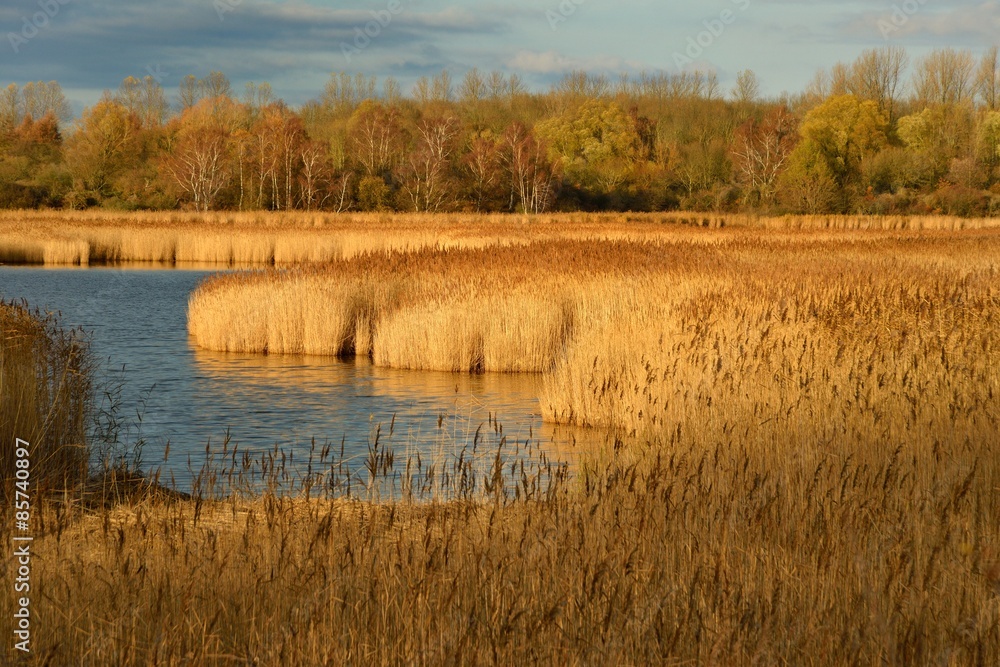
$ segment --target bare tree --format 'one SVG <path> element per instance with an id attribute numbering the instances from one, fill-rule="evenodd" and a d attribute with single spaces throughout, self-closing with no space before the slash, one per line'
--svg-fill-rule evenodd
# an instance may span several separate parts
<path id="1" fill-rule="evenodd" d="M 852 64 L 846 84 L 847 90 L 859 98 L 876 102 L 880 110 L 886 113 L 891 120 L 895 118 L 895 109 L 899 96 L 903 73 L 908 65 L 909 59 L 904 49 L 900 47 L 884 47 L 880 49 L 868 49 Z"/>
<path id="2" fill-rule="evenodd" d="M 737 76 L 736 83 L 732 91 L 733 98 L 743 114 L 748 113 L 750 108 L 760 95 L 760 86 L 756 75 L 751 69 L 746 69 L 739 72 Z"/>
<path id="3" fill-rule="evenodd" d="M 462 103 L 467 105 L 478 103 L 486 98 L 487 92 L 487 87 L 485 82 L 477 68 L 468 71 L 459 87 L 458 94 Z"/>
<path id="4" fill-rule="evenodd" d="M 182 111 L 186 110 L 195 106 L 201 100 L 201 94 L 199 90 L 197 77 L 189 74 L 183 78 L 179 86 L 179 103 Z"/>
<path id="5" fill-rule="evenodd" d="M 458 133 L 459 122 L 451 116 L 422 120 L 417 127 L 417 140 L 415 150 L 411 151 L 406 165 L 404 186 L 411 199 L 415 211 L 438 211 L 446 204 L 449 194 L 446 177 L 450 159 L 454 146 L 454 140 Z"/>
<path id="6" fill-rule="evenodd" d="M 300 193 L 301 205 L 308 211 L 318 208 L 322 208 L 326 201 L 331 196 L 330 183 L 331 170 L 327 156 L 320 143 L 313 141 L 303 143 L 299 150 L 299 158 L 301 162 Z"/>
<path id="7" fill-rule="evenodd" d="M 511 209 L 518 208 L 525 213 L 544 213 L 555 199 L 558 177 L 555 165 L 547 159 L 544 148 L 521 123 L 513 123 L 503 135 L 504 160 L 511 180 Z"/>
<path id="8" fill-rule="evenodd" d="M 232 96 L 232 87 L 228 78 L 221 71 L 212 71 L 204 79 L 200 80 L 198 85 L 201 90 L 202 97 L 209 99 Z"/>
<path id="9" fill-rule="evenodd" d="M 830 88 L 831 84 L 830 75 L 825 69 L 819 69 L 807 85 L 803 97 L 806 104 L 810 107 L 817 106 L 830 95 Z"/>
<path id="10" fill-rule="evenodd" d="M 244 92 L 243 103 L 251 117 L 254 118 L 259 114 L 262 109 L 276 102 L 276 99 L 270 84 L 266 82 L 258 84 L 252 81 L 245 83 Z"/>
<path id="11" fill-rule="evenodd" d="M 1000 108 L 1000 49 L 995 45 L 986 51 L 981 61 L 976 77 L 976 87 L 980 98 L 988 110 L 994 111 Z"/>
<path id="12" fill-rule="evenodd" d="M 383 98 L 386 104 L 390 105 L 394 105 L 398 103 L 401 97 L 400 85 L 394 77 L 388 76 L 383 83 Z"/>
<path id="13" fill-rule="evenodd" d="M 413 95 L 417 102 L 422 106 L 428 105 L 432 98 L 431 81 L 425 76 L 421 76 L 416 80 L 413 90 Z"/>
<path id="14" fill-rule="evenodd" d="M 831 68 L 829 82 L 829 96 L 835 96 L 845 95 L 849 93 L 850 68 L 844 64 L 838 62 Z"/>
<path id="15" fill-rule="evenodd" d="M 17 104 L 20 117 L 29 116 L 34 119 L 39 119 L 50 113 L 62 121 L 68 120 L 73 115 L 59 83 L 55 81 L 46 82 L 40 81 L 26 83 L 20 90 L 20 98 Z"/>
<path id="16" fill-rule="evenodd" d="M 486 84 L 489 98 L 493 101 L 498 101 L 505 97 L 507 88 L 506 78 L 501 72 L 493 70 L 489 74 L 486 80 Z"/>
<path id="17" fill-rule="evenodd" d="M 20 90 L 18 85 L 13 83 L 0 91 L 0 132 L 11 132 L 18 123 L 23 117 L 21 110 L 20 97 Z"/>
<path id="18" fill-rule="evenodd" d="M 918 101 L 924 104 L 956 105 L 971 101 L 974 90 L 973 83 L 974 60 L 971 53 L 948 48 L 934 51 L 919 63 L 914 78 L 914 89 Z"/>
<path id="19" fill-rule="evenodd" d="M 398 155 L 401 151 L 402 135 L 398 110 L 394 107 L 387 108 L 378 103 L 366 102 L 357 111 L 351 119 L 349 127 L 349 136 L 358 160 L 364 168 L 368 176 L 380 176 L 397 164 Z"/>
<path id="20" fill-rule="evenodd" d="M 447 70 L 443 70 L 440 74 L 434 77 L 432 81 L 432 99 L 437 102 L 450 102 L 453 98 L 453 84 L 451 75 Z"/>
<path id="21" fill-rule="evenodd" d="M 464 159 L 464 166 L 472 181 L 472 190 L 476 205 L 477 212 L 481 212 L 500 179 L 499 169 L 501 165 L 499 148 L 496 142 L 486 137 L 476 137 L 471 143 L 470 148 Z"/>
<path id="22" fill-rule="evenodd" d="M 170 172 L 180 187 L 191 195 L 196 209 L 202 211 L 210 210 L 218 194 L 228 181 L 229 175 L 229 167 L 227 157 L 227 136 L 217 128 L 207 127 L 196 127 L 187 131 L 180 141 L 167 165 Z"/>
<path id="23" fill-rule="evenodd" d="M 739 175 L 739 179 L 747 190 L 747 200 L 754 196 L 763 204 L 770 204 L 773 200 L 778 179 L 795 145 L 796 125 L 794 118 L 784 107 L 777 107 L 761 121 L 749 120 L 737 130 L 732 152 Z"/>
<path id="24" fill-rule="evenodd" d="M 377 82 L 375 77 L 366 76 L 360 73 L 353 76 L 345 72 L 340 72 L 331 75 L 325 87 L 321 100 L 321 104 L 326 111 L 334 113 L 348 113 L 352 111 L 365 100 L 374 98 Z"/>
<path id="25" fill-rule="evenodd" d="M 138 117 L 144 129 L 160 128 L 167 116 L 168 105 L 161 86 L 152 76 L 147 76 L 140 80 L 130 76 L 122 81 L 113 99 Z"/>

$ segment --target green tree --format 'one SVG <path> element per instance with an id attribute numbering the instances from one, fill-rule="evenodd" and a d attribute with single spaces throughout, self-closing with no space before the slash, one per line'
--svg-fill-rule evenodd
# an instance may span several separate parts
<path id="1" fill-rule="evenodd" d="M 535 128 L 536 134 L 548 143 L 551 157 L 559 161 L 568 179 L 586 186 L 595 186 L 606 193 L 613 192 L 627 180 L 632 166 L 640 155 L 640 139 L 632 117 L 625 113 L 616 103 L 591 99 L 568 112 L 540 123 Z"/>
<path id="2" fill-rule="evenodd" d="M 146 153 L 146 148 L 140 118 L 118 102 L 106 97 L 85 112 L 76 124 L 76 129 L 67 142 L 66 158 L 74 183 L 74 188 L 86 196 L 107 199 L 120 194 L 118 179 L 143 164 Z"/>
<path id="3" fill-rule="evenodd" d="M 857 178 L 862 159 L 886 146 L 888 142 L 888 120 L 885 112 L 880 110 L 877 103 L 869 100 L 863 101 L 852 95 L 842 95 L 831 98 L 808 113 L 800 127 L 801 142 L 795 151 L 806 157 L 798 159 L 798 166 L 808 168 L 823 163 L 824 171 L 831 176 L 839 187 L 845 187 Z"/>

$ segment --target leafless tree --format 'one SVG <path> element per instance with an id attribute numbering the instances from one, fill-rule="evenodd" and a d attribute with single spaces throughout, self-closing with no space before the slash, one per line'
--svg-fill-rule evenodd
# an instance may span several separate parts
<path id="1" fill-rule="evenodd" d="M 971 53 L 948 48 L 934 51 L 919 63 L 914 78 L 914 90 L 918 101 L 926 105 L 936 104 L 947 105 L 955 105 L 971 101 L 974 92 L 973 83 L 974 60 Z"/>
<path id="2" fill-rule="evenodd" d="M 757 99 L 760 93 L 760 86 L 756 75 L 751 69 L 746 69 L 738 72 L 736 83 L 732 92 L 732 95 L 737 104 L 744 106 L 748 106 L 754 103 Z"/>
<path id="3" fill-rule="evenodd" d="M 162 88 L 153 76 L 146 76 L 142 80 L 129 76 L 123 80 L 113 98 L 138 117 L 144 129 L 152 129 L 160 127 L 166 118 L 168 110 L 168 105 Z"/>
<path id="4" fill-rule="evenodd" d="M 227 139 L 225 134 L 216 128 L 206 127 L 193 128 L 180 142 L 168 163 L 168 169 L 180 187 L 191 195 L 196 209 L 202 211 L 210 210 L 216 197 L 229 179 L 229 168 L 227 156 Z"/>
<path id="5" fill-rule="evenodd" d="M 848 92 L 862 99 L 871 100 L 877 103 L 880 110 L 888 114 L 890 119 L 895 119 L 895 109 L 901 90 L 902 76 L 908 65 L 909 59 L 904 49 L 900 47 L 884 47 L 879 49 L 868 49 L 852 64 L 846 84 Z"/>
<path id="6" fill-rule="evenodd" d="M 739 179 L 747 190 L 748 197 L 757 196 L 762 204 L 768 204 L 773 200 L 778 179 L 795 145 L 796 125 L 794 118 L 784 107 L 777 107 L 761 121 L 749 120 L 737 130 L 732 152 L 739 175 Z"/>
<path id="7" fill-rule="evenodd" d="M 352 118 L 349 131 L 351 143 L 354 145 L 356 157 L 364 168 L 368 176 L 380 176 L 396 164 L 398 155 L 401 151 L 402 136 L 398 109 L 394 107 L 387 108 L 379 104 L 369 102 L 361 106 Z"/>
<path id="8" fill-rule="evenodd" d="M 503 136 L 504 158 L 511 180 L 511 208 L 518 208 L 525 213 L 544 213 L 555 198 L 558 181 L 558 176 L 555 165 L 547 159 L 544 148 L 524 126 L 519 123 L 513 123 Z"/>
<path id="9" fill-rule="evenodd" d="M 312 141 L 302 144 L 299 150 L 299 158 L 301 162 L 300 191 L 301 206 L 308 211 L 322 208 L 331 195 L 331 170 L 328 158 L 322 146 L 318 142 Z"/>
<path id="10" fill-rule="evenodd" d="M 993 46 L 983 55 L 976 77 L 977 91 L 981 100 L 988 110 L 994 111 L 1000 108 L 1000 51 L 997 46 Z"/>
<path id="11" fill-rule="evenodd" d="M 459 87 L 458 94 L 462 103 L 467 105 L 476 104 L 486 98 L 487 92 L 487 87 L 485 82 L 477 68 L 468 71 Z"/>
<path id="12" fill-rule="evenodd" d="M 447 117 L 424 119 L 417 126 L 417 140 L 415 149 L 411 151 L 406 164 L 404 186 L 411 199 L 415 211 L 438 211 L 446 204 L 449 194 L 446 177 L 450 159 L 454 146 L 454 140 L 458 133 L 460 123 L 453 117 Z"/>
<path id="13" fill-rule="evenodd" d="M 477 137 L 471 141 L 470 149 L 464 158 L 464 168 L 471 178 L 473 195 L 477 212 L 481 212 L 486 202 L 500 180 L 500 159 L 499 148 L 496 142 L 486 137 Z"/>
<path id="14" fill-rule="evenodd" d="M 60 85 L 57 81 L 40 82 L 30 82 L 21 87 L 16 84 L 11 84 L 0 93 L 0 122 L 7 123 L 14 125 L 20 123 L 25 116 L 29 116 L 33 119 L 38 120 L 50 113 L 63 122 L 67 120 L 73 115 Z"/>

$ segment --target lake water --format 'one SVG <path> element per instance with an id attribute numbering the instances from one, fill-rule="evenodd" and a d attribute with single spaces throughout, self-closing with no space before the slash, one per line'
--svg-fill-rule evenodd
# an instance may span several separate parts
<path id="1" fill-rule="evenodd" d="M 556 427 L 542 423 L 537 399 L 542 379 L 533 375 L 474 375 L 393 370 L 374 367 L 365 360 L 347 361 L 318 357 L 217 354 L 193 346 L 186 331 L 187 297 L 210 270 L 0 267 L 0 298 L 26 300 L 30 306 L 61 313 L 64 327 L 81 327 L 88 333 L 106 379 L 125 374 L 120 413 L 130 425 L 129 440 L 144 439 L 143 459 L 148 468 L 160 467 L 161 479 L 173 477 L 181 488 L 190 483 L 192 471 L 199 468 L 209 444 L 218 452 L 227 435 L 246 452 L 272 449 L 275 445 L 304 462 L 313 443 L 331 443 L 338 458 L 343 444 L 344 460 L 356 470 L 368 453 L 375 431 L 381 425 L 380 442 L 402 455 L 419 453 L 424 460 L 453 455 L 472 444 L 480 427 L 495 435 L 498 429 L 490 419 L 496 417 L 509 443 L 527 444 L 553 462 L 571 462 L 583 439 L 596 440 L 600 437 L 585 430 Z"/>

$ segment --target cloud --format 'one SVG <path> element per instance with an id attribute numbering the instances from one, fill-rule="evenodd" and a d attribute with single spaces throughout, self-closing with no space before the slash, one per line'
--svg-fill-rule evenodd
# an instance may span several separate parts
<path id="1" fill-rule="evenodd" d="M 582 58 L 563 55 L 553 50 L 541 52 L 526 50 L 520 50 L 505 63 L 507 67 L 515 71 L 536 74 L 555 74 L 578 70 L 584 70 L 590 72 L 608 72 L 639 71 L 645 68 L 641 63 L 617 57 L 600 55 L 592 57 Z"/>
<path id="2" fill-rule="evenodd" d="M 383 19 L 393 0 L 347 3 L 337 0 L 71 0 L 16 54 L 9 47 L 5 35 L 21 30 L 23 19 L 38 10 L 38 0 L 6 0 L 0 7 L 0 83 L 56 79 L 73 94 L 76 107 L 95 102 L 104 88 L 115 88 L 125 76 L 143 76 L 149 67 L 166 73 L 162 85 L 172 93 L 185 75 L 203 76 L 213 69 L 225 72 L 239 91 L 245 81 L 270 81 L 276 93 L 294 105 L 319 95 L 330 73 L 342 70 L 398 79 L 406 91 L 416 78 L 448 68 L 457 80 L 471 67 L 520 73 L 533 88 L 542 89 L 571 69 L 607 74 L 675 69 L 673 54 L 725 8 L 736 6 L 735 0 L 720 0 L 711 6 L 674 0 L 624 0 L 614 3 L 588 0 L 553 32 L 544 12 L 559 9 L 560 0 L 399 0 L 399 10 L 357 58 L 346 59 L 341 48 L 380 15 Z M 877 25 L 896 5 L 923 0 L 888 0 L 877 4 L 869 0 L 753 0 L 736 23 L 701 56 L 701 69 L 715 68 L 723 77 L 748 66 L 772 86 L 769 92 L 799 89 L 816 69 L 856 57 L 862 49 L 885 44 Z M 979 48 L 1000 33 L 1000 0 L 924 0 L 920 10 L 891 39 L 920 48 L 948 46 Z"/>
<path id="3" fill-rule="evenodd" d="M 388 0 L 372 3 L 369 9 L 346 9 L 339 3 L 333 6 L 299 0 L 278 3 L 249 0 L 69 0 L 46 27 L 14 53 L 3 36 L 20 30 L 23 15 L 30 15 L 35 3 L 0 9 L 0 71 L 9 82 L 56 78 L 67 89 L 87 92 L 91 104 L 104 88 L 114 88 L 125 76 L 143 76 L 150 66 L 169 73 L 162 85 L 173 90 L 185 74 L 203 75 L 214 69 L 227 73 L 239 89 L 243 80 L 271 81 L 276 91 L 295 104 L 319 93 L 330 71 L 368 69 L 368 73 L 388 75 L 397 72 L 376 71 L 391 54 L 427 54 L 427 46 L 447 42 L 456 35 L 487 36 L 511 30 L 502 12 L 473 12 L 465 6 L 426 7 L 416 0 L 400 0 L 401 11 L 390 14 Z M 391 18 L 366 50 L 364 61 L 346 62 L 341 46 L 353 40 L 357 30 L 387 16 Z"/>
<path id="4" fill-rule="evenodd" d="M 882 12 L 868 12 L 846 23 L 843 34 L 869 40 L 875 36 L 897 40 L 909 38 L 913 41 L 931 42 L 945 46 L 944 40 L 971 42 L 970 46 L 976 44 L 984 37 L 988 43 L 993 42 L 1000 31 L 1000 3 L 994 0 L 980 3 L 951 2 L 946 5 L 928 0 L 911 0 L 911 3 L 897 2 Z"/>

